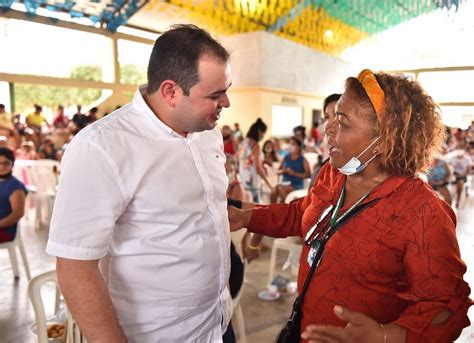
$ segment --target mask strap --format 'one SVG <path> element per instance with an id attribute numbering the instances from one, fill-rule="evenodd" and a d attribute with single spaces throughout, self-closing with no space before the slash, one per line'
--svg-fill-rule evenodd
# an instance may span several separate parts
<path id="1" fill-rule="evenodd" d="M 380 136 L 378 136 L 369 146 L 356 157 L 357 159 L 361 156 L 376 143 L 380 138 Z M 373 158 L 370 160 L 369 160 L 370 162 Z"/>
<path id="2" fill-rule="evenodd" d="M 367 165 L 378 156 L 376 155 L 373 156 L 373 157 L 368 160 L 368 161 L 363 164 L 366 165 Z"/>

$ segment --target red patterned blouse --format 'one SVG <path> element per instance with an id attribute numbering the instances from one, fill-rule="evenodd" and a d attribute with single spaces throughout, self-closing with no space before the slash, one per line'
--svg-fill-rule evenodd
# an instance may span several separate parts
<path id="1" fill-rule="evenodd" d="M 427 184 L 418 178 L 390 177 L 375 188 L 363 203 L 379 198 L 381 199 L 345 223 L 328 241 L 320 264 L 308 289 L 303 305 L 302 331 L 309 324 L 345 325 L 333 312 L 334 304 L 342 305 L 353 311 L 364 313 L 380 323 L 392 323 L 407 329 L 407 342 L 453 342 L 463 329 L 470 324 L 466 311 L 472 303 L 469 298 L 470 288 L 462 278 L 467 268 L 461 259 L 455 231 L 456 221 L 455 214 L 447 203 L 439 199 Z M 254 209 L 249 227 L 250 231 L 274 237 L 303 236 L 318 219 L 323 210 L 337 201 L 346 177 L 328 164 L 322 168 L 315 184 L 308 195 L 289 204 L 275 204 Z M 304 245 L 300 261 L 298 283 L 300 292 L 310 267 L 307 261 L 309 247 Z M 452 314 L 444 324 L 431 324 L 432 319 L 443 310 L 447 310 Z"/>

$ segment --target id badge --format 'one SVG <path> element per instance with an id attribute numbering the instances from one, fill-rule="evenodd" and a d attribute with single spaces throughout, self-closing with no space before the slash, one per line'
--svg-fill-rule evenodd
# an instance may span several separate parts
<path id="1" fill-rule="evenodd" d="M 320 247 L 320 241 L 317 239 L 315 239 L 309 252 L 307 257 L 307 261 L 310 267 L 311 267 L 313 263 L 318 251 Z"/>

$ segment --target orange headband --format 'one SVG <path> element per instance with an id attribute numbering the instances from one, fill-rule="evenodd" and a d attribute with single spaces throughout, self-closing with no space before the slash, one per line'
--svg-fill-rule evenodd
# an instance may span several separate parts
<path id="1" fill-rule="evenodd" d="M 374 108 L 378 118 L 380 119 L 383 103 L 385 98 L 385 94 L 383 90 L 378 83 L 374 74 L 371 70 L 367 69 L 363 69 L 359 74 L 357 78 L 361 84 L 369 98 Z"/>

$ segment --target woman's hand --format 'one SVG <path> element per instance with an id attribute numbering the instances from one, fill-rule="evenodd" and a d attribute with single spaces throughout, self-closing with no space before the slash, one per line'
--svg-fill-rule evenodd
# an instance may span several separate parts
<path id="1" fill-rule="evenodd" d="M 371 343 L 380 343 L 387 341 L 386 336 L 386 328 L 380 325 L 376 321 L 362 313 L 354 312 L 340 306 L 334 306 L 334 312 L 339 318 L 347 323 L 345 327 L 339 327 L 327 325 L 311 325 L 307 326 L 301 337 L 311 343 L 316 342 L 337 342 L 354 343 L 358 342 Z"/>
<path id="2" fill-rule="evenodd" d="M 258 246 L 252 246 L 251 243 L 251 237 L 250 233 L 246 233 L 242 239 L 241 243 L 242 249 L 242 253 L 245 260 L 249 263 L 253 260 L 259 257 L 260 253 L 260 249 L 258 244 Z"/>

